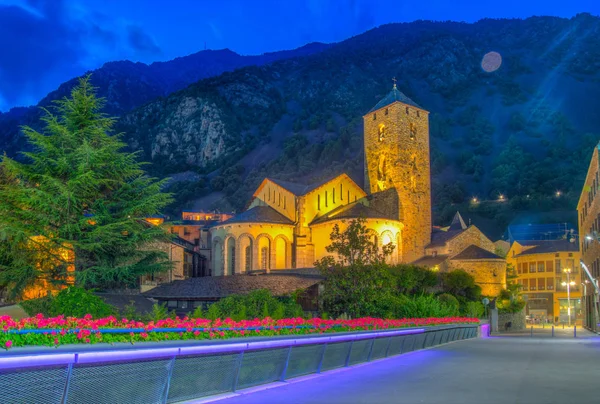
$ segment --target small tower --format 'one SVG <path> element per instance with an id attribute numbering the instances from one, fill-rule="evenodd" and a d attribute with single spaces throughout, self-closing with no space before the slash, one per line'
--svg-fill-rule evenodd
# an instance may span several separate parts
<path id="1" fill-rule="evenodd" d="M 401 249 L 404 262 L 411 262 L 423 256 L 425 247 L 431 240 L 431 202 L 430 169 L 429 126 L 428 117 L 429 113 L 397 89 L 394 78 L 394 84 L 392 90 L 364 116 L 365 186 L 367 192 L 374 194 L 389 190 L 395 189 L 398 197 L 398 217 L 404 224 Z"/>

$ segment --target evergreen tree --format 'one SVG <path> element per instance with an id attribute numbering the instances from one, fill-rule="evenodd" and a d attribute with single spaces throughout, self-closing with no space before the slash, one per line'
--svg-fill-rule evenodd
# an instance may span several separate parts
<path id="1" fill-rule="evenodd" d="M 143 219 L 156 214 L 171 201 L 170 195 L 160 192 L 163 182 L 146 176 L 136 154 L 123 151 L 125 145 L 113 131 L 114 120 L 101 113 L 104 101 L 96 96 L 88 75 L 71 91 L 71 97 L 56 102 L 56 115 L 45 109 L 45 132 L 40 133 L 28 127 L 22 128 L 34 151 L 24 153 L 25 163 L 4 156 L 0 163 L 0 234 L 3 242 L 0 251 L 0 283 L 18 296 L 23 289 L 44 279 L 54 282 L 65 282 L 69 280 L 68 270 L 74 268 L 76 282 L 81 285 L 99 287 L 133 286 L 142 274 L 164 271 L 169 265 L 167 254 L 157 251 L 153 242 L 169 240 L 164 228 L 150 225 Z"/>

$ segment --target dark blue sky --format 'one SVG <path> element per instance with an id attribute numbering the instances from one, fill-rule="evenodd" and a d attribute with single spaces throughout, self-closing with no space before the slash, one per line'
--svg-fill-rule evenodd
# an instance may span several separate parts
<path id="1" fill-rule="evenodd" d="M 465 21 L 472 22 L 482 18 L 525 17 L 536 15 L 549 15 L 569 17 L 584 11 L 600 16 L 600 0 L 427 0 L 415 1 L 393 0 L 89 0 L 0 0 L 0 112 L 15 106 L 36 104 L 42 97 L 68 79 L 100 66 L 107 61 L 126 59 L 148 63 L 190 54 L 203 49 L 205 41 L 209 49 L 229 48 L 241 54 L 254 54 L 298 47 L 313 41 L 336 42 L 386 23 L 411 21 L 419 19 Z"/>

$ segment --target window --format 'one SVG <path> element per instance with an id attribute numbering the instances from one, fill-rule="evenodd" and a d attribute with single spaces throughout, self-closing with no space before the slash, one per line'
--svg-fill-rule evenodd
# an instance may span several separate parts
<path id="1" fill-rule="evenodd" d="M 556 259 L 555 262 L 555 273 L 557 274 L 561 274 L 562 272 L 561 261 L 560 259 Z"/>
<path id="2" fill-rule="evenodd" d="M 414 140 L 415 138 L 416 140 L 417 128 L 416 123 L 412 122 L 410 124 L 410 139 Z"/>
<path id="3" fill-rule="evenodd" d="M 373 116 L 373 120 L 376 120 L 376 113 L 374 113 Z"/>
<path id="4" fill-rule="evenodd" d="M 177 308 L 177 301 L 168 301 L 167 303 L 167 307 L 170 308 Z"/>
<path id="5" fill-rule="evenodd" d="M 321 208 L 321 199 L 320 195 L 321 194 L 317 195 L 317 198 L 318 210 L 322 209 Z"/>
<path id="6" fill-rule="evenodd" d="M 417 117 L 420 117 L 420 111 L 417 110 Z"/>
<path id="7" fill-rule="evenodd" d="M 348 189 L 347 194 L 347 200 L 349 204 L 350 202 L 350 192 Z"/>
<path id="8" fill-rule="evenodd" d="M 520 274 L 522 273 L 522 263 L 518 263 L 517 266 L 517 273 Z"/>
<path id="9" fill-rule="evenodd" d="M 545 270 L 545 266 L 543 261 L 537 263 L 537 270 L 538 274 L 540 272 L 544 272 Z"/>
<path id="10" fill-rule="evenodd" d="M 387 116 L 389 112 L 388 108 L 386 108 L 385 111 L 385 115 Z"/>
<path id="11" fill-rule="evenodd" d="M 546 281 L 546 286 L 547 290 L 553 290 L 554 288 L 554 278 L 547 278 Z"/>
<path id="12" fill-rule="evenodd" d="M 561 255 L 559 253 L 555 253 L 555 257 L 559 257 Z"/>
<path id="13" fill-rule="evenodd" d="M 250 245 L 245 248 L 245 268 L 246 272 L 250 271 L 251 270 L 252 258 L 252 253 Z"/>
<path id="14" fill-rule="evenodd" d="M 409 109 L 407 106 L 405 110 L 406 111 L 406 115 L 409 115 Z"/>
<path id="15" fill-rule="evenodd" d="M 525 291 L 529 290 L 528 289 L 529 284 L 529 280 L 527 279 L 523 279 L 523 286 L 522 290 Z"/>
<path id="16" fill-rule="evenodd" d="M 332 201 L 335 205 L 336 202 L 336 199 L 335 186 L 332 190 Z"/>
<path id="17" fill-rule="evenodd" d="M 379 141 L 383 141 L 385 138 L 386 130 L 385 125 L 381 124 L 379 126 Z"/>
<path id="18" fill-rule="evenodd" d="M 187 309 L 188 307 L 188 301 L 184 301 L 182 300 L 183 301 L 178 301 L 178 308 L 181 309 Z"/>
<path id="19" fill-rule="evenodd" d="M 536 264 L 535 262 L 531 262 L 530 264 L 529 262 L 529 272 L 531 273 L 535 273 L 536 271 Z"/>
<path id="20" fill-rule="evenodd" d="M 566 262 L 566 268 L 568 268 L 573 272 L 571 273 L 576 273 L 576 268 L 575 266 L 574 259 L 567 259 Z"/>
<path id="21" fill-rule="evenodd" d="M 340 200 L 344 201 L 343 200 L 343 186 L 341 182 L 340 184 Z"/>
<path id="22" fill-rule="evenodd" d="M 328 207 L 328 193 L 329 192 L 325 191 L 325 207 Z"/>
<path id="23" fill-rule="evenodd" d="M 553 272 L 554 270 L 553 261 L 546 261 L 546 272 Z"/>
<path id="24" fill-rule="evenodd" d="M 573 257 L 573 253 L 568 253 L 568 257 Z M 597 221 L 598 224 L 598 219 L 596 219 Z"/>
<path id="25" fill-rule="evenodd" d="M 538 286 L 538 290 L 545 290 L 545 278 L 538 278 L 537 285 Z"/>
<path id="26" fill-rule="evenodd" d="M 522 272 L 523 274 L 527 274 L 528 272 L 528 265 L 527 263 L 523 263 L 522 266 Z"/>
<path id="27" fill-rule="evenodd" d="M 279 192 L 278 197 L 278 206 L 281 206 L 281 195 Z"/>
<path id="28" fill-rule="evenodd" d="M 261 250 L 261 268 L 264 270 L 268 269 L 268 248 L 266 247 L 262 247 Z"/>

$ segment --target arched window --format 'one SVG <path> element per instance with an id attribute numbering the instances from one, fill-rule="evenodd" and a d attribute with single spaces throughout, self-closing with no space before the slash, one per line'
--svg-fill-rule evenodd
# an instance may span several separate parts
<path id="1" fill-rule="evenodd" d="M 410 139 L 414 140 L 416 139 L 417 129 L 417 125 L 413 122 L 411 122 L 410 125 Z"/>
<path id="2" fill-rule="evenodd" d="M 251 246 L 247 246 L 245 249 L 245 271 L 247 272 L 251 270 L 251 265 L 252 257 Z"/>
<path id="3" fill-rule="evenodd" d="M 262 247 L 261 250 L 261 269 L 265 270 L 268 269 L 268 248 L 266 247 Z"/>
<path id="4" fill-rule="evenodd" d="M 374 113 L 373 116 L 373 120 L 376 120 L 376 113 Z"/>

